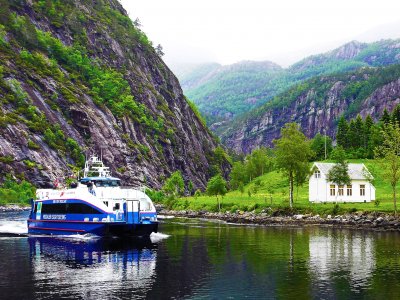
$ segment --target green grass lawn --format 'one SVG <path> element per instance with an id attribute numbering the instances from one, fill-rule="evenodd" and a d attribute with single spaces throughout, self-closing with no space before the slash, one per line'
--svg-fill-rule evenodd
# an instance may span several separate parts
<path id="1" fill-rule="evenodd" d="M 322 203 L 314 204 L 309 202 L 308 197 L 308 181 L 301 187 L 294 189 L 294 208 L 293 212 L 300 213 L 317 213 L 322 215 L 361 211 L 370 211 L 393 212 L 393 206 L 391 186 L 383 180 L 383 166 L 375 160 L 350 160 L 351 163 L 364 163 L 373 175 L 375 179 L 374 184 L 376 191 L 376 199 L 380 201 L 377 207 L 374 202 L 368 203 L 339 203 L 338 207 L 331 203 Z M 266 208 L 270 207 L 274 210 L 281 210 L 289 212 L 288 182 L 281 173 L 274 171 L 265 175 L 258 177 L 261 182 L 260 186 L 256 194 L 249 196 L 248 191 L 254 187 L 256 179 L 246 186 L 243 194 L 238 191 L 231 191 L 221 198 L 222 207 L 221 211 L 254 211 L 259 212 Z M 217 200 L 215 196 L 211 197 L 203 195 L 198 197 L 185 197 L 169 203 L 172 209 L 179 210 L 199 210 L 218 211 Z"/>

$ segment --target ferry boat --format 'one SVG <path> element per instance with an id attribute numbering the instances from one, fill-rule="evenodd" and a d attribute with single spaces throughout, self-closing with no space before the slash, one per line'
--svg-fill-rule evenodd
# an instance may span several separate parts
<path id="1" fill-rule="evenodd" d="M 28 234 L 64 235 L 85 234 L 94 234 L 100 236 L 148 236 L 153 232 L 157 232 L 158 224 L 156 210 L 151 200 L 145 193 L 144 188 L 136 188 L 122 187 L 120 178 L 112 177 L 110 171 L 97 156 L 93 155 L 84 163 L 83 176 L 76 182 L 71 183 L 69 188 L 38 189 L 36 193 L 36 199 L 32 201 L 32 205 L 29 217 L 27 221 L 28 227 Z"/>

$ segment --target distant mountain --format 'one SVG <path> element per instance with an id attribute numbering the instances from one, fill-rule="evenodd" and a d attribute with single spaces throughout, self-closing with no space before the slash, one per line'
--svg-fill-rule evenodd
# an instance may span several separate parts
<path id="1" fill-rule="evenodd" d="M 205 117 L 209 125 L 221 121 L 230 122 L 233 118 L 264 104 L 277 95 L 285 91 L 292 86 L 316 76 L 335 74 L 358 69 L 362 67 L 374 67 L 395 64 L 400 62 L 400 40 L 384 40 L 372 43 L 362 43 L 355 41 L 350 42 L 338 48 L 326 53 L 308 57 L 285 69 L 271 62 L 243 62 L 227 66 L 220 66 L 216 64 L 211 64 L 198 66 L 183 74 L 177 73 L 185 94 L 189 99 L 195 102 L 201 112 Z M 214 124 L 213 129 L 219 124 Z"/>
<path id="2" fill-rule="evenodd" d="M 179 77 L 182 88 L 186 90 L 194 89 L 206 82 L 223 66 L 217 63 L 206 63 L 204 64 L 187 64 L 177 65 L 173 66 L 175 75 Z"/>
<path id="3" fill-rule="evenodd" d="M 216 64 L 207 64 L 199 65 L 190 72 L 176 72 L 186 96 L 198 106 L 200 111 L 205 117 L 209 125 L 217 121 L 223 119 L 229 119 L 241 112 L 245 112 L 252 108 L 257 106 L 259 100 L 263 99 L 264 96 L 260 96 L 260 92 L 268 82 L 279 76 L 283 69 L 277 64 L 267 61 L 260 62 L 248 61 L 243 61 L 235 64 L 224 66 Z"/>
<path id="4" fill-rule="evenodd" d="M 379 118 L 386 107 L 390 112 L 400 101 L 400 64 L 383 67 L 364 67 L 358 70 L 330 75 L 318 76 L 293 86 L 286 91 L 280 94 L 264 105 L 237 118 L 232 122 L 224 124 L 215 129 L 225 145 L 239 153 L 248 153 L 260 146 L 271 146 L 273 139 L 279 138 L 281 128 L 288 122 L 295 122 L 300 124 L 304 133 L 311 138 L 317 133 L 326 133 L 332 137 L 335 136 L 338 118 L 343 115 L 348 119 L 355 117 L 359 113 L 363 118 L 369 113 L 375 120 Z"/>

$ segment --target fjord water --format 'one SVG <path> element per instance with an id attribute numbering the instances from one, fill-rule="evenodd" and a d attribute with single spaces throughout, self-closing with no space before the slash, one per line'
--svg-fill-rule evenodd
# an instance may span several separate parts
<path id="1" fill-rule="evenodd" d="M 328 299 L 397 299 L 400 293 L 400 232 L 379 232 L 313 227 L 295 228 L 246 226 L 190 219 L 169 219 L 161 222 L 159 233 L 146 240 L 105 240 L 94 237 L 0 237 L 0 299 L 175 299 Z M 0 232 L 20 232 L 25 224 L 27 213 L 0 214 Z"/>

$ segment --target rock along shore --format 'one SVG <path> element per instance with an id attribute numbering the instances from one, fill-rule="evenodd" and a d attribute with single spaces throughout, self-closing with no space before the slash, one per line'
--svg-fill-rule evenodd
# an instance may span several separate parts
<path id="1" fill-rule="evenodd" d="M 19 212 L 26 211 L 30 209 L 30 206 L 26 206 L 12 205 L 7 205 L 3 206 L 0 206 L 0 213 L 3 212 Z"/>
<path id="2" fill-rule="evenodd" d="M 171 216 L 192 218 L 215 219 L 225 221 L 229 223 L 247 224 L 251 224 L 271 226 L 305 226 L 316 225 L 338 227 L 342 227 L 360 229 L 364 229 L 400 231 L 400 217 L 396 217 L 392 215 L 378 212 L 358 212 L 351 214 L 321 217 L 320 215 L 304 214 L 306 215 L 296 214 L 298 215 L 276 216 L 272 215 L 265 212 L 259 213 L 241 211 L 234 213 L 229 212 L 219 213 L 204 211 L 173 211 L 160 208 L 158 214 Z"/>

